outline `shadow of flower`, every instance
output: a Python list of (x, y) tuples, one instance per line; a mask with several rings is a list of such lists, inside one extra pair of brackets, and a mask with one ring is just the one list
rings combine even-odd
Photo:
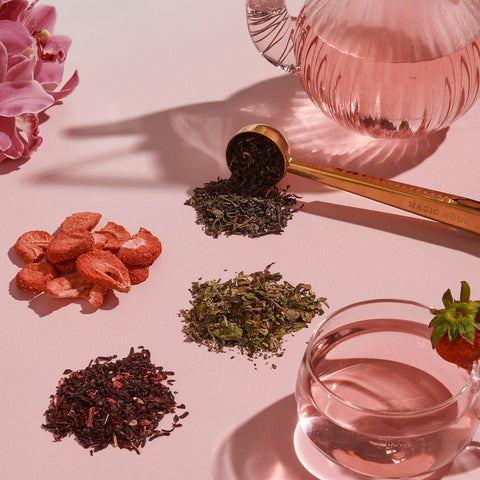
[[(415, 139), (405, 140), (389, 140), (360, 135), (335, 124), (321, 113), (310, 101), (295, 76), (279, 76), (259, 83), (240, 91), (223, 101), (196, 104), (105, 124), (73, 127), (67, 130), (67, 135), (76, 138), (88, 138), (112, 136), (131, 136), (140, 139), (130, 152), (114, 151), (70, 163), (64, 163), (58, 168), (42, 173), (38, 180), (59, 183), (67, 182), (113, 186), (126, 185), (156, 188), (160, 185), (172, 184), (183, 185), (190, 189), (218, 177), (228, 177), (229, 173), (225, 163), (225, 148), (230, 138), (245, 125), (253, 123), (263, 123), (270, 124), (284, 133), (288, 139), (294, 157), (305, 161), (355, 170), (368, 174), (390, 178), (417, 165), (434, 152), (446, 137), (446, 130)], [(95, 175), (86, 176), (78, 175), (78, 170), (87, 164), (109, 161), (120, 155), (133, 155), (139, 152), (148, 152), (154, 155), (156, 160), (156, 174), (154, 178), (136, 179), (115, 178), (114, 169), (102, 177)], [(295, 181), (295, 188), (298, 192), (323, 191), (323, 186), (298, 177)], [(293, 184), (291, 176), (287, 182)]]

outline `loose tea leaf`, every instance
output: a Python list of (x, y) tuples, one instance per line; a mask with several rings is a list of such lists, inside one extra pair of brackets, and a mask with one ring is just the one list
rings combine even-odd
[(193, 196), (184, 203), (196, 209), (196, 223), (203, 226), (204, 233), (215, 238), (222, 234), (227, 236), (234, 235), (241, 235), (253, 238), (271, 234), (281, 234), (289, 221), (300, 207), (296, 207), (298, 196), (289, 193), (285, 190), (281, 190), (275, 187), (265, 192), (254, 195), (250, 195), (239, 192), (235, 183), (230, 179), (217, 179), (194, 189)]
[(212, 351), (221, 352), (230, 347), (236, 348), (250, 357), (264, 356), (264, 358), (283, 355), (283, 341), (285, 336), (306, 327), (315, 315), (324, 314), (323, 306), (328, 306), (325, 298), (317, 298), (310, 285), (303, 283), (294, 286), (285, 281), (280, 273), (271, 273), (269, 264), (264, 270), (246, 275), (241, 271), (232, 279), (222, 282), (215, 280), (203, 282), (193, 282), (190, 291), (192, 295), (191, 308), (180, 311), (179, 316), (183, 317), (183, 331), (189, 339), (207, 346)]
[(390, 120), (383, 118), (373, 118), (369, 116), (367, 117), (359, 117), (358, 122), (361, 128), (367, 130), (371, 134), (375, 136), (386, 136), (386, 137), (399, 135), (402, 138), (406, 138), (412, 136), (413, 132), (408, 121), (404, 120), (397, 126)]
[[(53, 434), (55, 442), (67, 436), (74, 435), (79, 444), (85, 448), (91, 448), (90, 453), (99, 451), (110, 445), (139, 453), (139, 449), (145, 446), (147, 440), (152, 440), (160, 436), (168, 436), (176, 428), (181, 426), (180, 419), (185, 418), (188, 412), (178, 415), (175, 409), (185, 409), (183, 404), (178, 405), (169, 387), (174, 382), (172, 373), (151, 363), (149, 351), (141, 347), (141, 351), (136, 353), (132, 347), (128, 356), (115, 362), (116, 356), (100, 357), (91, 361), (87, 368), (77, 371), (65, 370), (63, 378), (59, 382), (55, 394), (51, 396), (50, 404), (45, 414), (46, 422), (42, 427)], [(160, 421), (168, 414), (173, 415), (171, 428), (159, 428)]]

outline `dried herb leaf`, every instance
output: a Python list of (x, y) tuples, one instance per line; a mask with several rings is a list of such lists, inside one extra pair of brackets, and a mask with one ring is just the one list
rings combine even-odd
[(325, 298), (317, 298), (310, 285), (302, 283), (294, 286), (285, 281), (281, 282), (283, 276), (279, 273), (271, 273), (269, 264), (264, 270), (249, 274), (239, 273), (232, 279), (222, 282), (218, 280), (193, 282), (190, 291), (192, 297), (190, 309), (181, 310), (179, 316), (184, 318), (182, 330), (190, 340), (207, 346), (210, 350), (220, 352), (227, 348), (236, 348), (251, 357), (262, 356), (281, 356), (283, 352), (283, 339), (285, 335), (295, 332), (307, 326), (315, 315), (324, 314), (323, 308), (328, 306)]

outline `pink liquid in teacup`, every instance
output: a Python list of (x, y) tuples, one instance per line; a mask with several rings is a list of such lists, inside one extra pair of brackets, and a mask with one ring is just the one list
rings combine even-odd
[(298, 375), (296, 392), (300, 426), (321, 454), (347, 468), (363, 475), (386, 478), (418, 477), (437, 470), (449, 463), (471, 440), (479, 423), (472, 397), (476, 395), (475, 391), (468, 392), (469, 376), (468, 372), (443, 360), (432, 350), (429, 338), (430, 330), (427, 325), (406, 320), (376, 319), (359, 321), (339, 328), (314, 342), (314, 347), (307, 351)]

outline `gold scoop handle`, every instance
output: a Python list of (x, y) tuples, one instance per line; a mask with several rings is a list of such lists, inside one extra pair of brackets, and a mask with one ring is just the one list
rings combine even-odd
[(474, 233), (480, 234), (480, 202), (470, 199), (411, 185), (336, 168), (334, 169), (298, 161), (290, 158), (287, 167), (287, 171), (306, 178), (318, 181), (324, 184), (390, 205), (415, 214)]

